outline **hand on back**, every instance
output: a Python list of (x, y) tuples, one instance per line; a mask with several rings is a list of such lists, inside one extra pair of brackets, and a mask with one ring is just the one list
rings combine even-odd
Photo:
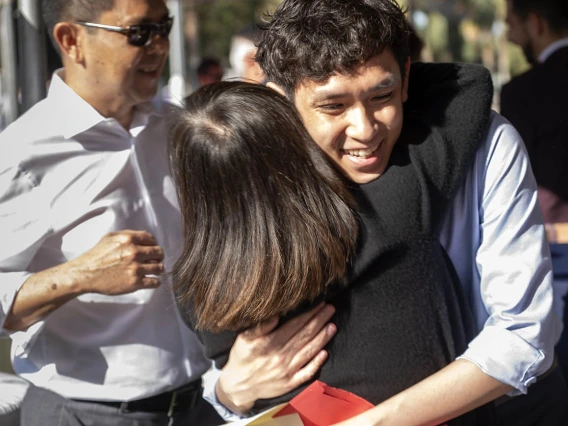
[(229, 359), (220, 376), (216, 389), (218, 399), (233, 412), (243, 414), (249, 411), (257, 399), (273, 398), (291, 391), (313, 377), (322, 366), (328, 355), (323, 348), (336, 333), (336, 326), (328, 322), (335, 311), (333, 306), (321, 304), (311, 310), (290, 320), (275, 329), (278, 322), (277, 317), (240, 334), (233, 345)]

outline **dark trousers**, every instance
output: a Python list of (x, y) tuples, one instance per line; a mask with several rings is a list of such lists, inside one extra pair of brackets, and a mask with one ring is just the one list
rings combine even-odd
[(563, 376), (560, 368), (556, 367), (550, 374), (529, 387), (527, 394), (507, 399), (506, 402), (496, 404), (496, 410), (501, 426), (568, 426), (568, 388)]
[(169, 418), (166, 412), (125, 411), (119, 408), (93, 402), (77, 401), (65, 398), (51, 391), (34, 386), (30, 386), (23, 400), (21, 410), (21, 425), (26, 426), (165, 426), (169, 425), (180, 426), (217, 426), (225, 423), (212, 407), (198, 395), (191, 407), (181, 407)]

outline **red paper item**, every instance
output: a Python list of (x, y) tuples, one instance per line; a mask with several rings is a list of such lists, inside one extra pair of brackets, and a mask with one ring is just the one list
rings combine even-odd
[(337, 423), (355, 416), (373, 407), (373, 405), (364, 399), (347, 391), (331, 387), (319, 381), (316, 381), (308, 387), (289, 402), (289, 404), (276, 414), (274, 418), (297, 412), (305, 426), (328, 426)]

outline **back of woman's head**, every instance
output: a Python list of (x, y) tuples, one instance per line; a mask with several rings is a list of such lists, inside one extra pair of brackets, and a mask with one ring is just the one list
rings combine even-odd
[(186, 99), (185, 107), (174, 113), (170, 136), (170, 158), (184, 224), (184, 250), (174, 268), (173, 279), (178, 302), (182, 309), (189, 305), (193, 306), (197, 327), (214, 331), (243, 329), (275, 315), (283, 314), (320, 295), (328, 284), (344, 275), (350, 252), (355, 243), (357, 231), (356, 220), (351, 208), (351, 199), (339, 174), (335, 171), (309, 136), (293, 106), (283, 97), (267, 87), (243, 82), (221, 82), (202, 87)]

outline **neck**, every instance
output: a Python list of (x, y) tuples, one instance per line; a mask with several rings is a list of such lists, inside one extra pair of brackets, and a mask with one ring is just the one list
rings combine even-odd
[(534, 43), (536, 57), (539, 57), (549, 46), (558, 41), (565, 38), (568, 38), (568, 29), (557, 33), (548, 32)]
[(65, 83), (104, 117), (107, 118), (114, 118), (124, 128), (128, 130), (131, 124), (135, 105), (124, 101), (118, 93), (106, 93), (105, 91), (93, 89), (97, 87), (96, 83), (84, 80), (78, 73), (74, 72), (73, 67), (65, 67)]

